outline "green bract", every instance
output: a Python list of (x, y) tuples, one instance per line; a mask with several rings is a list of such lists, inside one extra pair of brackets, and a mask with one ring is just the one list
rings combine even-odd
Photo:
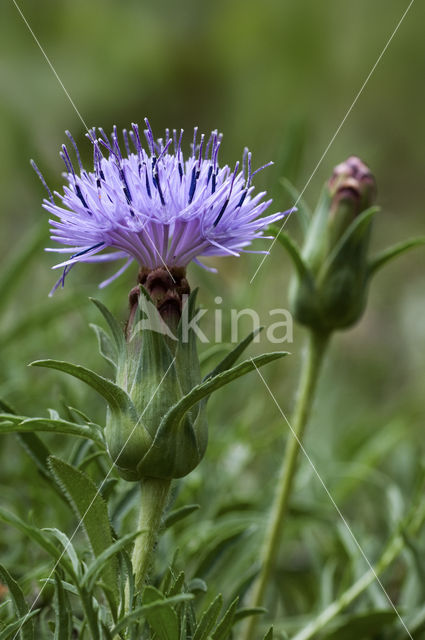
[[(127, 329), (127, 341), (121, 328), (107, 309), (99, 301), (94, 301), (108, 323), (113, 339), (100, 327), (95, 326), (101, 353), (116, 369), (116, 383), (80, 366), (52, 360), (38, 361), (32, 364), (61, 370), (82, 380), (97, 390), (109, 402), (104, 437), (108, 451), (120, 475), (127, 480), (136, 481), (146, 478), (170, 479), (185, 476), (198, 465), (206, 450), (207, 438), (206, 404), (210, 394), (229, 382), (286, 354), (284, 351), (260, 355), (235, 365), (237, 359), (255, 336), (255, 331), (233, 349), (215, 369), (202, 380), (197, 352), (195, 331), (189, 325), (195, 313), (196, 290), (186, 300), (187, 313), (183, 313), (175, 335), (160, 317), (148, 293), (141, 286), (140, 301), (137, 313)], [(185, 327), (183, 317), (188, 323)]]

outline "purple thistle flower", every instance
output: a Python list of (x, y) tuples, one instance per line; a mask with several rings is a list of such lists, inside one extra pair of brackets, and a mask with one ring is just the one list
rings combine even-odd
[[(197, 128), (195, 128), (191, 154), (185, 161), (181, 145), (183, 130), (171, 136), (167, 128), (165, 139), (155, 141), (147, 118), (145, 134), (149, 152), (142, 147), (138, 126), (134, 123), (130, 132), (122, 131), (126, 154), (122, 154), (115, 126), (110, 138), (99, 128), (100, 137), (96, 138), (96, 128), (87, 134), (93, 146), (94, 170), (88, 173), (83, 167), (77, 147), (70, 133), (66, 132), (74, 149), (80, 171), (75, 170), (66, 146), (62, 146), (61, 156), (65, 164), (68, 183), (61, 194), (53, 193), (62, 203), (57, 205), (38, 168), (32, 163), (49, 194), (42, 206), (56, 218), (50, 219), (51, 239), (66, 246), (46, 250), (73, 255), (52, 268), (64, 268), (62, 276), (51, 292), (64, 283), (65, 276), (77, 262), (105, 262), (126, 259), (125, 263), (115, 275), (100, 284), (102, 288), (121, 275), (134, 259), (144, 269), (183, 267), (203, 256), (239, 255), (253, 240), (263, 236), (264, 228), (286, 215), (281, 213), (260, 217), (272, 201), (264, 200), (265, 192), (253, 195), (252, 177), (271, 162), (252, 172), (251, 153), (245, 148), (242, 166), (237, 162), (233, 172), (228, 166), (218, 167), (218, 154), (222, 137), (217, 131), (212, 132), (207, 142), (203, 133), (197, 145)], [(110, 247), (115, 251), (101, 253)]]

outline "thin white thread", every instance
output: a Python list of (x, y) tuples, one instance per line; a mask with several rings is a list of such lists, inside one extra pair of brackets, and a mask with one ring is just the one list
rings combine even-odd
[(40, 597), (44, 589), (54, 573), (62, 558), (67, 551), (73, 539), (83, 522), (86, 516), (103, 487), (114, 467), (118, 459), (128, 443), (156, 394), (161, 385), (175, 361), (175, 357), (174, 357), (155, 390), (153, 394), (133, 428), (121, 449), (112, 464), (108, 472), (96, 491), (95, 495), (83, 515), (80, 519), (76, 527), (46, 580), (28, 611), (21, 625), (14, 636), (12, 640), (16, 640), (22, 628)]
[(268, 251), (264, 256), (261, 261), (250, 281), (251, 285), (267, 257), (269, 256), (278, 237), (281, 232), (300, 201), (303, 195), (320, 166), (337, 136), (357, 102), (386, 51), (410, 9), (413, 4), (414, 0), (411, 0), (391, 35), (366, 78), (348, 110), (339, 125), (323, 153), (289, 213), (284, 219), (278, 233), (273, 240)]
[(372, 565), (366, 555), (357, 539), (323, 480), (316, 467), (293, 428), (290, 423), (260, 371), (251, 357), (252, 363), (279, 411), (290, 429), (293, 436), (296, 440), (301, 450), (308, 461), (314, 473), (318, 479), (328, 497), (354, 542), (382, 590), (391, 606), (409, 637), (412, 640), (414, 640), (406, 625)]

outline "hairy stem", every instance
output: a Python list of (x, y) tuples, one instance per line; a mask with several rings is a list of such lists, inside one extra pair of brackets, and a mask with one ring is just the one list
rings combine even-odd
[[(262, 563), (260, 572), (256, 582), (253, 587), (252, 596), (248, 606), (253, 607), (259, 607), (263, 605), (266, 588), (269, 582), (279, 549), (282, 531), (287, 515), (291, 493), (295, 477), (299, 452), (305, 429), (309, 416), (322, 361), (328, 343), (329, 335), (311, 331), (304, 357), (295, 408), (291, 424), (293, 431), (289, 436), (281, 469), (277, 482), (275, 498), (270, 514), (269, 523), (266, 532), (261, 559)], [(245, 629), (245, 640), (254, 640), (257, 621), (257, 616), (250, 616)]]
[(153, 551), (157, 538), (162, 516), (168, 497), (171, 481), (167, 479), (147, 478), (142, 481), (141, 492), (141, 505), (138, 526), (138, 530), (145, 530), (145, 532), (136, 538), (132, 556), (132, 563), (135, 576), (135, 585), (136, 591), (141, 591), (151, 564)]

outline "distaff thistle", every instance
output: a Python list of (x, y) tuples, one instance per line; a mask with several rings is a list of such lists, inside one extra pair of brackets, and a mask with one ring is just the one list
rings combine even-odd
[[(79, 165), (79, 172), (75, 171), (67, 148), (63, 145), (61, 154), (66, 166), (68, 183), (57, 205), (51, 191), (43, 206), (56, 218), (51, 220), (51, 238), (65, 246), (49, 250), (72, 255), (54, 268), (63, 267), (63, 273), (53, 290), (62, 285), (69, 270), (78, 262), (103, 262), (125, 259), (125, 263), (115, 275), (101, 283), (101, 288), (119, 275), (135, 259), (139, 266), (138, 286), (130, 292), (130, 315), (125, 334), (105, 307), (96, 302), (112, 332), (112, 342), (101, 328), (97, 328), (101, 349), (116, 369), (116, 383), (108, 380), (83, 367), (55, 361), (40, 361), (36, 364), (62, 370), (86, 382), (104, 396), (108, 403), (105, 438), (108, 451), (121, 476), (130, 481), (142, 480), (142, 502), (140, 527), (148, 531), (137, 539), (133, 557), (137, 587), (142, 586), (171, 480), (186, 475), (200, 462), (207, 445), (206, 401), (212, 392), (234, 379), (285, 354), (281, 352), (265, 354), (234, 365), (254, 336), (248, 336), (202, 381), (194, 331), (182, 331), (182, 307), (187, 296), (189, 322), (195, 312), (195, 292), (190, 293), (185, 270), (189, 263), (203, 256), (240, 255), (254, 239), (262, 237), (265, 227), (283, 217), (285, 212), (260, 217), (272, 201), (264, 199), (265, 193), (253, 194), (252, 178), (260, 170), (252, 171), (250, 153), (245, 149), (241, 170), (237, 162), (233, 171), (227, 166), (220, 168), (217, 160), (222, 137), (214, 131), (207, 142), (203, 134), (198, 145), (196, 128), (190, 157), (184, 161), (181, 144), (183, 132), (155, 141), (147, 119), (145, 134), (149, 152), (144, 150), (138, 126), (133, 124), (131, 133), (124, 132), (125, 158), (121, 151), (115, 127), (110, 139), (100, 128), (100, 139), (94, 129), (89, 133), (94, 155), (94, 171), (88, 172), (83, 168), (76, 144), (69, 134)], [(152, 307), (158, 318), (150, 322)], [(41, 174), (33, 164), (44, 184), (48, 188)]]

